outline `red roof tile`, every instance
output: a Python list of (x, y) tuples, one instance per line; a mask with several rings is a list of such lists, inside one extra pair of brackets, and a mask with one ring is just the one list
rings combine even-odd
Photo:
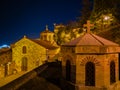
[(75, 39), (70, 42), (63, 44), (69, 46), (73, 46), (86, 45), (98, 45), (99, 46), (103, 45), (106, 46), (104, 45), (109, 46), (119, 46), (119, 45), (113, 42), (98, 36), (90, 33), (88, 33), (84, 34), (84, 35), (79, 37)]
[(11, 48), (3, 48), (1, 49), (0, 50), (0, 54), (3, 53), (4, 53), (11, 50)]
[(50, 43), (50, 42), (45, 41), (41, 40), (31, 39), (29, 39), (36, 43), (46, 48), (47, 49), (55, 49), (59, 47), (54, 46), (51, 44)]

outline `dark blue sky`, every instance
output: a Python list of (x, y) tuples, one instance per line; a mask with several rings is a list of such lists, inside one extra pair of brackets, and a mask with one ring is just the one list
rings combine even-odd
[(39, 37), (39, 33), (45, 29), (45, 25), (47, 24), (50, 30), (53, 30), (53, 23), (59, 24), (62, 23), (64, 24), (70, 21), (72, 21), (76, 20), (77, 17), (80, 16), (81, 2), (83, 0), (0, 0), (0, 46), (4, 44), (10, 44), (15, 42), (21, 38), (25, 35), (27, 35), (27, 37), (34, 38), (35, 38)]

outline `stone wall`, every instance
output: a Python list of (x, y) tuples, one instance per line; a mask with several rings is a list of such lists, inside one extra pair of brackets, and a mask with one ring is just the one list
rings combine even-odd
[(0, 64), (5, 64), (12, 61), (12, 50), (9, 48), (4, 48), (0, 50)]
[[(13, 53), (12, 52), (13, 61), (15, 61), (16, 70), (19, 71), (21, 71), (22, 59), (22, 58), (26, 57), (27, 59), (28, 70), (32, 69), (42, 64), (46, 59), (46, 49), (45, 48), (41, 46), (26, 38), (21, 39), (20, 41), (16, 42), (12, 49)], [(26, 53), (24, 54), (22, 50), (23, 46), (27, 47), (26, 48)]]
[(11, 63), (12, 61), (12, 52), (11, 48), (4, 48), (0, 50), (0, 78), (2, 78), (10, 74), (11, 73), (13, 72), (11, 71), (9, 71), (7, 67), (8, 63)]
[(6, 77), (5, 76), (5, 69), (3, 68), (5, 68), (2, 64), (0, 67), (0, 78)]

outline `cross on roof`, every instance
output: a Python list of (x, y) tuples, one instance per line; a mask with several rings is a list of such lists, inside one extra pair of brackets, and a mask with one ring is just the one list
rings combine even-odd
[(87, 27), (87, 33), (90, 33), (91, 26), (94, 26), (94, 24), (91, 24), (89, 19), (88, 21), (87, 19), (87, 24), (82, 25), (85, 27)]
[(48, 30), (48, 25), (46, 25), (46, 30)]

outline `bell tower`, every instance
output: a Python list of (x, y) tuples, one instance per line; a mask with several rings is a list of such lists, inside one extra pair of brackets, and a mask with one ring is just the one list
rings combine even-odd
[(46, 41), (52, 43), (54, 42), (54, 33), (52, 32), (48, 29), (48, 25), (46, 25), (46, 29), (42, 32), (40, 34), (40, 40)]

